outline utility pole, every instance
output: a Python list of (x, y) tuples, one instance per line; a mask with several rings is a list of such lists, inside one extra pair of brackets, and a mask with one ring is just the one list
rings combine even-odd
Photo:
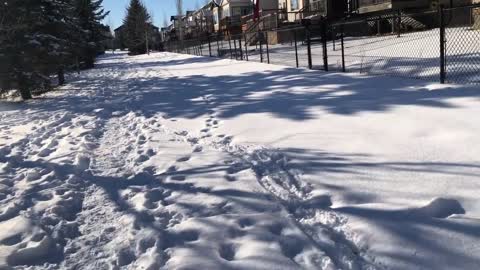
[(148, 30), (149, 25), (147, 23), (147, 27), (145, 31), (146, 47), (146, 51), (148, 55), (150, 55), (149, 46)]

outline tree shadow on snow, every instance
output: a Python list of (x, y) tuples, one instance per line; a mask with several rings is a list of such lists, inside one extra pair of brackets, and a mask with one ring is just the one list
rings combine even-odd
[[(63, 96), (43, 98), (20, 104), (0, 104), (1, 110), (8, 112), (20, 111), (33, 117), (37, 114), (68, 111), (75, 114), (92, 115), (107, 120), (132, 111), (147, 117), (160, 113), (169, 117), (194, 118), (205, 115), (213, 107), (217, 110), (219, 118), (232, 118), (246, 114), (269, 113), (278, 118), (305, 121), (313, 118), (311, 109), (321, 109), (333, 114), (349, 116), (364, 112), (383, 112), (400, 105), (410, 105), (448, 109), (454, 107), (449, 99), (459, 97), (480, 98), (480, 91), (472, 87), (459, 88), (453, 87), (441, 90), (429, 91), (429, 84), (419, 81), (372, 77), (359, 78), (354, 76), (336, 73), (325, 73), (288, 68), (280, 70), (269, 70), (262, 72), (250, 72), (239, 75), (224, 75), (214, 76), (194, 75), (182, 77), (143, 76), (129, 77), (120, 70), (118, 75), (87, 73), (86, 79), (77, 79), (65, 87), (76, 94)], [(334, 210), (365, 219), (380, 226), (394, 236), (407, 242), (418, 244), (451, 258), (453, 254), (468, 265), (475, 262), (468, 254), (455, 254), (455, 249), (446, 243), (440, 244), (429, 234), (423, 233), (426, 228), (436, 228), (447, 233), (466, 234), (480, 239), (480, 226), (444, 219), (412, 214), (412, 212), (380, 210), (358, 207), (346, 207)], [(298, 168), (308, 174), (321, 171), (333, 174), (355, 174), (363, 170), (417, 171), (422, 173), (463, 175), (468, 167), (471, 175), (478, 178), (479, 164), (392, 162), (355, 161), (359, 157), (336, 154), (291, 148), (278, 150), (292, 158), (291, 168)], [(141, 186), (156, 187), (190, 193), (210, 193), (231, 200), (257, 211), (257, 205), (251, 201), (259, 194), (239, 192), (235, 190), (209, 190), (190, 183), (165, 183), (153, 176), (140, 175), (130, 179), (121, 177), (115, 178), (89, 177), (91, 183), (102, 187), (118, 205), (120, 209), (126, 209), (139, 218), (143, 227), (153, 223), (151, 217), (137, 211), (119, 196), (119, 191), (130, 186)], [(127, 68), (165, 67), (173, 64), (180, 70), (184, 64), (214, 62), (231, 69), (228, 63), (201, 57), (183, 60), (172, 60), (131, 64)], [(176, 172), (187, 176), (225, 170), (224, 165), (214, 165)], [(361, 202), (371, 202), (375, 196), (356, 190), (345, 190), (343, 192)], [(426, 258), (398, 257), (402, 254), (387, 254), (400, 260), (413, 262), (428, 267)], [(213, 214), (199, 205), (186, 205), (195, 213)], [(30, 166), (51, 168), (61, 166), (57, 164), (44, 164), (40, 161)], [(347, 189), (341, 185), (328, 185), (327, 189)], [(115, 68), (114, 64), (100, 64), (99, 68)], [(57, 169), (73, 173), (73, 169), (60, 168)]]

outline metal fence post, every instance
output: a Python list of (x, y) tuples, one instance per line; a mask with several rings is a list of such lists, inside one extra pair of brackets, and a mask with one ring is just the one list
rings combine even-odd
[(267, 54), (267, 63), (270, 64), (269, 46), (268, 35), (268, 31), (265, 31), (266, 48)]
[(298, 69), (299, 65), (298, 51), (297, 40), (297, 32), (296, 30), (292, 30), (294, 31), (294, 35), (295, 49), (296, 66)]
[(324, 20), (321, 27), (322, 33), (323, 52), (323, 58), (324, 66), (324, 70), (327, 71), (329, 70), (328, 63), (328, 57), (327, 38), (327, 22)]
[(333, 47), (333, 51), (336, 51), (336, 39), (337, 35), (336, 37), (337, 34), (336, 27), (332, 27), (332, 39)]
[(216, 44), (217, 42), (217, 57), (221, 57), (220, 54), (220, 48), (219, 41), (219, 37), (217, 34)]
[(244, 36), (244, 40), (245, 52), (245, 57), (247, 61), (249, 61), (248, 56), (248, 46), (247, 39), (247, 35), (245, 32)]
[(398, 26), (397, 33), (398, 31), (397, 37), (401, 37), (401, 25), (402, 19), (401, 10), (398, 10), (398, 23), (397, 28)]
[(207, 37), (208, 43), (209, 53), (209, 57), (212, 57), (211, 42), (211, 37), (209, 34)]
[(234, 49), (235, 59), (238, 60), (237, 49), (236, 41), (235, 36), (233, 40), (234, 42)]
[(345, 62), (345, 58), (344, 41), (344, 24), (342, 24), (341, 27), (341, 47), (342, 63), (342, 72), (346, 72)]
[(446, 56), (445, 47), (445, 30), (444, 13), (444, 9), (443, 5), (440, 5), (439, 8), (440, 28), (440, 81), (443, 85), (445, 83), (446, 75), (446, 71), (445, 60)]
[(308, 64), (308, 68), (311, 69), (312, 69), (313, 66), (312, 61), (311, 46), (311, 42), (310, 31), (307, 26), (306, 28), (305, 26), (307, 41), (307, 46)]
[(263, 54), (262, 39), (261, 34), (259, 31), (257, 34), (257, 38), (259, 42), (260, 52), (260, 58), (262, 64), (263, 62)]
[(229, 33), (228, 38), (229, 50), (230, 54), (230, 58), (233, 59), (232, 49), (231, 42), (231, 37)]
[(238, 39), (239, 45), (240, 56), (241, 60), (244, 60), (243, 54), (242, 43), (242, 36), (240, 35)]

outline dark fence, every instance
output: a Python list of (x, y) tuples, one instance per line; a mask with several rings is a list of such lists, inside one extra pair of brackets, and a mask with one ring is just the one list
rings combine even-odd
[(426, 11), (417, 13), (397, 11), (378, 13), (374, 16), (354, 17), (335, 22), (319, 21), (306, 21), (300, 26), (284, 29), (276, 29), (245, 33), (238, 35), (217, 35), (190, 40), (166, 42), (165, 47), (166, 51), (214, 57), (279, 64), (328, 71), (337, 71), (398, 76), (402, 77), (424, 79), (431, 81), (472, 84), (480, 84), (480, 4), (460, 7), (448, 8), (441, 7), (435, 11)]

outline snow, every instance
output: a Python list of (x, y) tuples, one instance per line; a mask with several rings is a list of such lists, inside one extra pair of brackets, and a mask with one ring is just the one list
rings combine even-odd
[[(419, 32), (403, 33), (398, 38), (396, 34), (389, 35), (373, 36), (346, 37), (344, 41), (345, 65), (347, 72), (374, 74), (391, 74), (399, 77), (414, 78), (421, 78), (433, 81), (440, 81), (440, 29), (433, 29)], [(473, 30), (469, 27), (447, 27), (446, 32), (446, 70), (448, 82), (473, 83), (478, 83), (480, 79), (478, 75), (478, 60), (480, 48), (477, 41), (480, 37), (480, 31)], [(269, 46), (269, 57), (270, 63), (292, 66), (296, 66), (295, 46), (293, 41)], [(341, 71), (342, 63), (341, 42), (339, 38), (335, 42), (328, 41), (327, 50), (329, 70)], [(314, 69), (324, 69), (323, 58), (323, 45), (319, 42), (311, 43), (312, 64)], [(308, 68), (308, 56), (306, 43), (300, 37), (297, 45), (299, 67)], [(218, 48), (224, 53), (224, 57), (230, 57), (230, 53), (228, 41), (220, 41), (218, 47), (216, 42), (211, 42), (212, 56), (218, 56)], [(247, 46), (249, 61), (261, 62), (260, 46)], [(201, 53), (204, 57), (209, 55), (208, 44), (204, 44)], [(267, 63), (267, 49), (264, 43), (263, 48), (263, 62)], [(246, 47), (242, 42), (242, 53), (245, 54)], [(301, 36), (302, 29), (297, 29), (297, 36)], [(237, 55), (240, 59), (240, 51)], [(232, 46), (232, 50), (236, 49)]]
[(54, 92), (24, 103), (0, 102), (0, 268), (35, 269), (478, 269), (480, 265), (479, 138), (480, 126), (476, 117), (480, 112), (478, 88), (471, 86), (430, 84), (423, 81), (322, 72), (278, 66), (165, 53), (130, 57), (122, 52), (103, 56), (93, 70), (70, 76), (69, 84)]

